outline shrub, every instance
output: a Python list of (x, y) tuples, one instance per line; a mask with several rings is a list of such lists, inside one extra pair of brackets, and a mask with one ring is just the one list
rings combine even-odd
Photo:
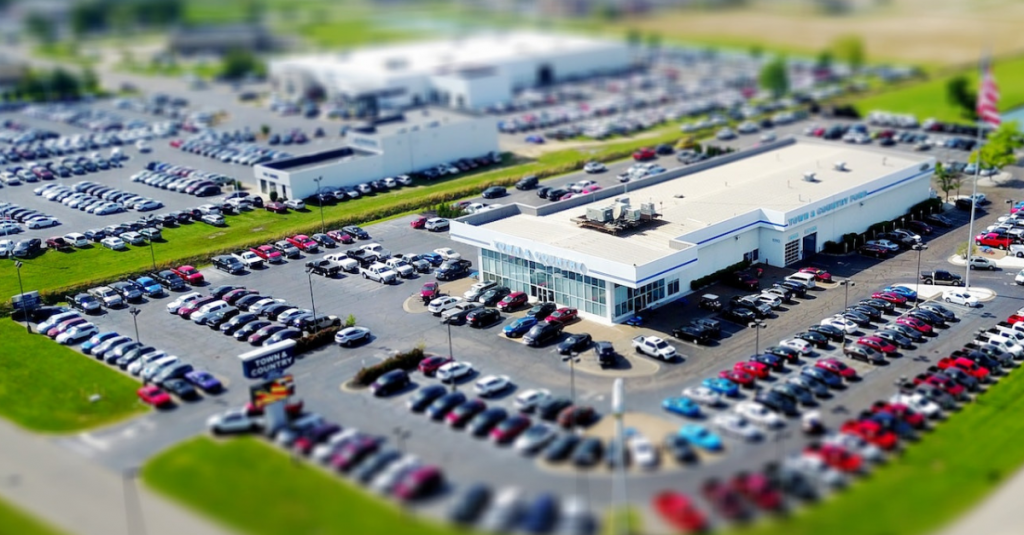
[(691, 281), (691, 290), (697, 290), (704, 287), (718, 282), (727, 275), (748, 268), (752, 262), (744, 260), (705, 276)]
[(833, 241), (826, 241), (823, 246), (823, 252), (830, 254), (841, 254), (846, 252), (846, 249), (842, 243), (838, 243)]
[(380, 376), (390, 371), (397, 369), (402, 369), (408, 371), (416, 369), (421, 361), (426, 357), (422, 347), (418, 347), (404, 353), (400, 353), (388, 358), (377, 364), (367, 367), (361, 368), (357, 373), (354, 378), (355, 383), (362, 386), (368, 386)]
[(344, 327), (354, 327), (356, 324), (356, 318), (353, 314), (349, 314), (345, 320), (344, 325)]
[(269, 195), (271, 202), (276, 202), (278, 199), (278, 194), (276, 190), (272, 190)]
[(333, 326), (321, 330), (317, 332), (305, 335), (297, 339), (295, 349), (297, 353), (308, 351), (322, 347), (333, 342), (335, 334), (342, 328), (338, 326)]

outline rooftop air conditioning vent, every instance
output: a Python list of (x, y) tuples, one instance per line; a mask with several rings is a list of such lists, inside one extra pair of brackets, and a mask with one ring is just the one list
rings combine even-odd
[(844, 171), (844, 172), (849, 170), (846, 164), (847, 163), (843, 161), (839, 161), (834, 164), (834, 166), (835, 170), (840, 171)]
[(803, 176), (803, 180), (809, 182), (817, 182), (816, 173), (812, 172), (806, 172)]

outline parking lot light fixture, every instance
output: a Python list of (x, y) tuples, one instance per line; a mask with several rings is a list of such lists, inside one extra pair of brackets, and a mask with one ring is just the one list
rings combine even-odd
[(147, 240), (151, 254), (152, 266), (153, 271), (156, 272), (155, 253), (153, 243), (153, 238), (151, 235)]
[(759, 340), (760, 330), (768, 327), (767, 323), (760, 319), (755, 319), (754, 321), (748, 324), (749, 327), (755, 329), (755, 348), (754, 355), (759, 355)]
[(138, 327), (137, 320), (137, 315), (142, 311), (136, 307), (131, 307), (128, 312), (132, 316), (134, 327), (136, 337), (135, 338), (136, 341), (141, 343)]
[(311, 300), (311, 309), (313, 316), (313, 320), (312, 331), (316, 333), (318, 323), (316, 314), (314, 294), (312, 284), (312, 275), (313, 271), (310, 269), (306, 269), (308, 281)]
[[(927, 245), (921, 243), (912, 245), (912, 249), (918, 251), (917, 273), (920, 278), (921, 259), (923, 250), (929, 249)], [(918, 283), (918, 294), (915, 300), (914, 305), (914, 309), (916, 310), (920, 301), (920, 283)], [(968, 268), (968, 272), (970, 269), (970, 251), (968, 251), (967, 256)]]
[(403, 454), (405, 453), (405, 442), (411, 435), (411, 431), (400, 426), (395, 426), (392, 431), (395, 437), (399, 452)]
[(317, 203), (319, 206), (320, 213), (322, 226), (321, 233), (325, 233), (326, 229), (323, 209), (323, 203), (320, 197), (321, 189), (322, 176), (315, 178), (314, 180), (317, 184)]
[[(849, 288), (857, 285), (853, 280), (846, 279), (839, 282), (840, 286), (844, 286), (844, 313), (848, 307), (848, 302)], [(842, 349), (845, 350), (846, 348), (846, 338), (844, 335), (843, 340)]]
[(21, 261), (15, 261), (14, 265), (15, 265), (17, 273), (19, 288), (19, 292), (22, 297), (21, 301), (24, 318), (27, 331), (31, 334), (31, 326), (30, 326), (28, 310), (26, 301), (23, 298), (24, 292), (20, 270), (23, 265)]

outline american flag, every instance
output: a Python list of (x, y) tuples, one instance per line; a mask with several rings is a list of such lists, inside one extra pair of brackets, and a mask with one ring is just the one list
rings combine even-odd
[(991, 69), (991, 65), (988, 61), (984, 61), (982, 68), (982, 80), (978, 95), (976, 110), (980, 121), (984, 122), (994, 127), (998, 127), (1001, 122), (997, 107), (999, 96), (999, 91)]

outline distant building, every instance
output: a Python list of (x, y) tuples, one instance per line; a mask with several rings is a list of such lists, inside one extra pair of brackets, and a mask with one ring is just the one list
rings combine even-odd
[(348, 52), (296, 57), (270, 61), (269, 70), (271, 81), (276, 90), (288, 96), (300, 96), (322, 92), (328, 96), (345, 100), (376, 99), (381, 108), (397, 108), (427, 104), (463, 109), (476, 110), (511, 101), (516, 91), (600, 74), (620, 72), (630, 67), (630, 52), (626, 43), (573, 36), (532, 33), (498, 33), (458, 39), (367, 48)]
[(181, 55), (214, 54), (222, 54), (233, 49), (242, 49), (258, 52), (270, 51), (275, 47), (273, 38), (267, 29), (260, 25), (252, 24), (234, 24), (232, 25), (211, 25), (192, 27), (179, 27), (172, 31), (169, 38), (168, 50), (173, 53)]

